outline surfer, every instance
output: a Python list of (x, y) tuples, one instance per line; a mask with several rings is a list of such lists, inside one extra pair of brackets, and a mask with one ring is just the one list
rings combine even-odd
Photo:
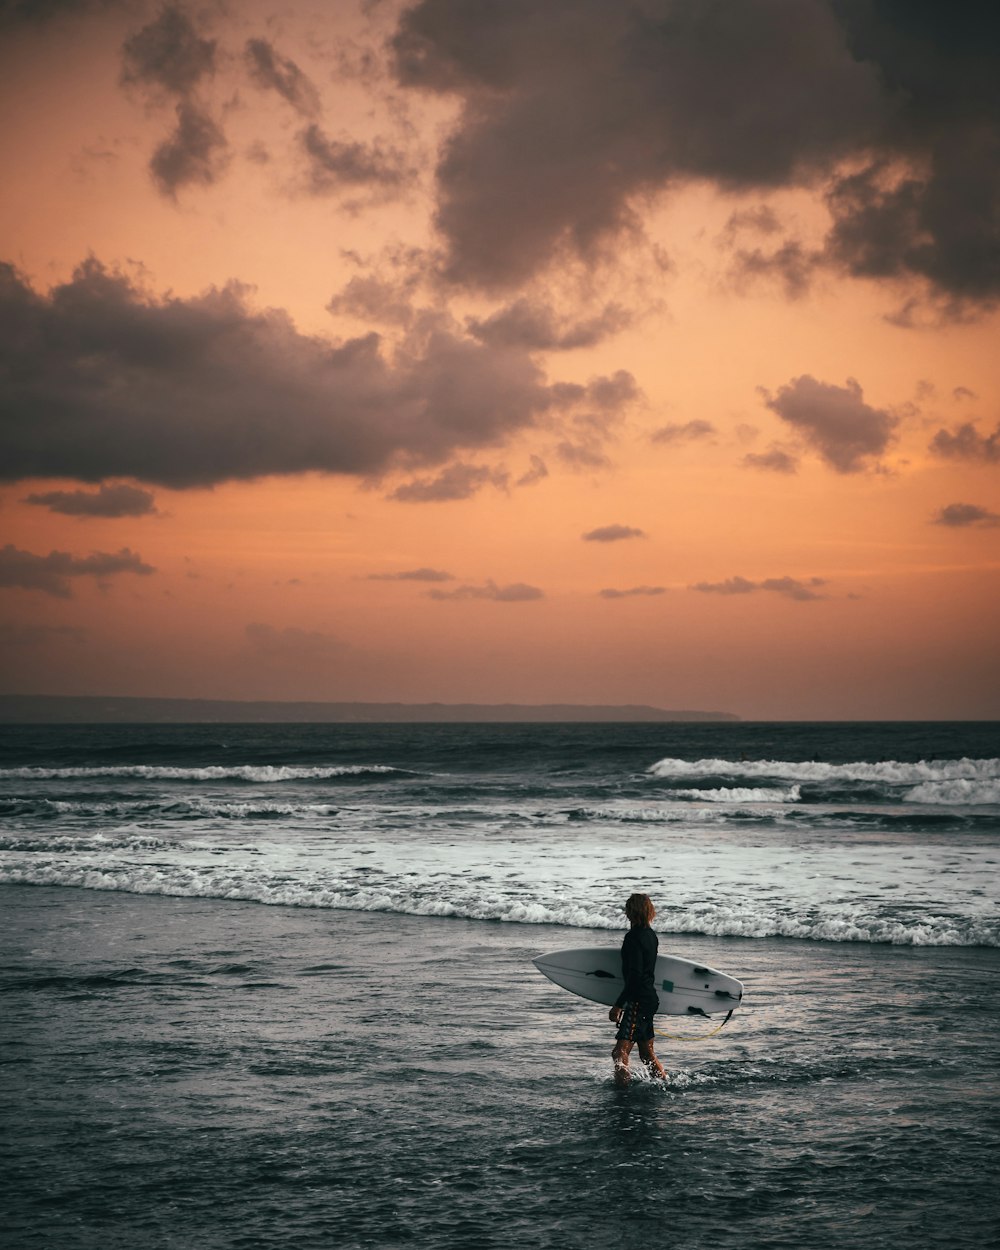
[(663, 1079), (667, 1075), (654, 1052), (653, 1041), (654, 1036), (653, 1017), (660, 1004), (655, 989), (654, 971), (658, 949), (658, 939), (650, 924), (657, 913), (651, 900), (646, 894), (630, 895), (624, 909), (631, 926), (622, 943), (621, 954), (624, 988), (609, 1013), (609, 1019), (619, 1025), (612, 1055), (615, 1066), (615, 1083), (624, 1087), (630, 1082), (629, 1057), (634, 1045), (638, 1045), (639, 1056), (652, 1076)]

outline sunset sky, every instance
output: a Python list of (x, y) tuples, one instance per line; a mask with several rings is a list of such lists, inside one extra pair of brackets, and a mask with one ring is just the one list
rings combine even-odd
[(1000, 716), (1000, 313), (1000, 20), (994, 7), (908, 0), (476, 0), (148, 3), (138, 0), (0, 0), (0, 354), (0, 692), (254, 699), (620, 703), (731, 711), (747, 718), (975, 718)]

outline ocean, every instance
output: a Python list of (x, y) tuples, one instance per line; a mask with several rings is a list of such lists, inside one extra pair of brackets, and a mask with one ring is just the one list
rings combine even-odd
[[(14, 1247), (597, 1247), (635, 1237), (681, 1247), (984, 1247), (1000, 1235), (1000, 883), (1000, 727), (994, 724), (644, 724), (580, 725), (101, 725), (0, 727), (0, 1077), (5, 1244)], [(697, 1022), (659, 1017), (658, 1028), (694, 1039), (657, 1043), (668, 1079), (613, 1086), (607, 1011), (556, 989), (530, 963), (542, 951), (621, 942), (624, 898), (637, 889), (653, 896), (661, 949), (740, 977), (746, 998), (725, 1029), (708, 1039)]]

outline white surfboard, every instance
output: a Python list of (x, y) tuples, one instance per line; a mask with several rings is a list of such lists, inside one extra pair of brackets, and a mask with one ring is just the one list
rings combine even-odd
[[(667, 955), (659, 955), (655, 967), (655, 988), (660, 1001), (660, 1014), (691, 1016), (706, 1016), (728, 1012), (738, 1006), (743, 996), (742, 982), (704, 965)], [(585, 999), (612, 1006), (624, 987), (622, 975), (620, 950), (613, 948), (583, 948), (542, 955), (532, 960), (539, 971), (557, 985)]]

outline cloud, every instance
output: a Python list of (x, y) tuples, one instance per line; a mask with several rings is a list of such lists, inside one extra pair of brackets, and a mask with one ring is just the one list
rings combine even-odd
[(313, 83), (294, 61), (279, 54), (266, 39), (249, 39), (246, 44), (244, 54), (251, 77), (257, 86), (265, 90), (274, 90), (291, 105), (293, 109), (303, 117), (312, 118), (318, 116), (320, 109), (319, 95)]
[(515, 485), (519, 487), (531, 485), (549, 476), (549, 471), (544, 461), (537, 454), (530, 454), (530, 467), (523, 475), (516, 480)]
[(183, 99), (176, 107), (177, 124), (172, 134), (157, 147), (150, 161), (150, 171), (159, 191), (170, 198), (175, 198), (179, 188), (190, 185), (212, 185), (226, 168), (228, 141), (209, 114), (191, 102)]
[(669, 423), (653, 431), (650, 436), (652, 442), (659, 444), (671, 444), (708, 438), (715, 434), (716, 430), (712, 423), (702, 419), (695, 419), (683, 424), (677, 423)]
[(643, 538), (647, 537), (644, 531), (638, 528), (617, 524), (612, 524), (596, 528), (581, 535), (583, 541), (592, 542), (608, 543), (635, 538)]
[(591, 258), (605, 240), (633, 227), (635, 197), (687, 180), (712, 179), (728, 189), (776, 186), (808, 177), (874, 135), (884, 99), (876, 67), (860, 64), (851, 54), (836, 20), (823, 0), (746, 0), (738, 5), (675, 4), (661, 10), (609, 0), (550, 0), (545, 5), (503, 4), (470, 7), (461, 0), (424, 0), (403, 10), (393, 42), (397, 78), (405, 86), (460, 99), (462, 111), (437, 164), (437, 224), (448, 246), (447, 272), (453, 280), (490, 289), (521, 282), (563, 251)]
[(355, 141), (342, 141), (329, 138), (316, 123), (312, 123), (300, 134), (300, 143), (308, 162), (310, 190), (317, 195), (362, 187), (370, 188), (384, 193), (395, 192), (412, 182), (414, 175), (401, 152), (378, 141), (368, 144)]
[(974, 424), (966, 422), (949, 431), (942, 429), (937, 432), (929, 445), (932, 453), (943, 458), (973, 461), (992, 464), (1000, 461), (1000, 424), (991, 435), (981, 435)]
[(120, 6), (128, 0), (0, 0), (0, 28), (11, 28), (21, 25), (40, 27), (62, 16), (88, 16), (92, 13)]
[(780, 281), (786, 297), (793, 300), (801, 297), (808, 291), (814, 274), (822, 258), (822, 254), (806, 248), (798, 240), (790, 239), (770, 251), (766, 251), (759, 247), (750, 249), (742, 248), (736, 250), (731, 261), (731, 273), (738, 288), (743, 288), (754, 280), (776, 278)]
[(217, 42), (202, 38), (187, 13), (178, 5), (166, 4), (158, 16), (125, 42), (122, 49), (122, 83), (126, 86), (140, 86), (161, 100), (164, 94), (175, 97), (176, 124), (172, 133), (157, 146), (150, 160), (149, 169), (157, 189), (167, 198), (175, 200), (179, 188), (193, 185), (210, 186), (219, 178), (228, 163), (228, 143), (220, 127), (195, 95), (201, 80), (215, 75)]
[(827, 584), (824, 578), (813, 577), (803, 581), (786, 576), (778, 578), (768, 578), (758, 583), (738, 575), (717, 583), (708, 583), (704, 582), (692, 585), (689, 589), (705, 593), (718, 594), (727, 596), (748, 594), (763, 590), (773, 592), (798, 601), (807, 601), (825, 598), (813, 588)]
[(399, 485), (388, 497), (403, 502), (419, 503), (455, 501), (469, 498), (489, 483), (501, 490), (508, 488), (508, 476), (505, 472), (487, 467), (458, 462), (449, 466), (433, 479), (418, 479)]
[(798, 601), (804, 601), (820, 599), (826, 597), (811, 588), (826, 585), (826, 579), (815, 577), (809, 578), (807, 583), (784, 575), (779, 578), (768, 578), (760, 583), (760, 589), (781, 594)]
[(820, 382), (809, 375), (802, 375), (779, 389), (775, 396), (760, 388), (767, 407), (788, 423), (818, 451), (822, 459), (838, 472), (845, 474), (860, 472), (873, 466), (871, 462), (887, 449), (899, 419), (887, 410), (874, 408), (864, 403), (862, 389), (855, 379), (849, 377), (844, 387)]
[(626, 328), (632, 321), (632, 314), (618, 304), (610, 303), (592, 317), (576, 318), (561, 316), (547, 303), (522, 297), (484, 319), (468, 318), (468, 327), (471, 334), (481, 341), (495, 345), (512, 346), (541, 351), (568, 350), (593, 346)]
[(388, 573), (369, 574), (367, 580), (388, 581), (446, 582), (454, 580), (454, 575), (448, 572), (425, 567), (417, 569)]
[(78, 491), (57, 491), (29, 494), (23, 502), (50, 508), (52, 512), (83, 517), (119, 518), (157, 514), (153, 493), (125, 484), (101, 485), (97, 492)]
[(216, 41), (202, 38), (191, 20), (180, 6), (166, 3), (157, 17), (125, 42), (122, 51), (122, 82), (126, 85), (152, 86), (179, 96), (188, 96), (203, 78), (213, 75), (216, 67)]
[[(543, 5), (517, 2), (470, 6), (465, 0), (420, 0), (403, 8), (391, 43), (396, 77), (403, 86), (457, 101), (457, 118), (438, 161), (436, 222), (447, 249), (446, 271), (453, 281), (486, 289), (517, 285), (566, 252), (591, 259), (609, 239), (635, 233), (637, 201), (690, 183), (707, 180), (725, 193), (823, 187), (833, 222), (821, 260), (857, 277), (922, 281), (951, 299), (990, 302), (1000, 296), (1000, 127), (1000, 79), (996, 73), (998, 18), (994, 5), (965, 5), (959, 19), (947, 6), (901, 0), (741, 0), (740, 4), (668, 3), (625, 5), (616, 0), (549, 0)], [(751, 254), (745, 260), (796, 278), (797, 256)]]
[(157, 297), (92, 258), (47, 295), (37, 294), (12, 266), (0, 264), (0, 481), (42, 476), (96, 482), (117, 476), (179, 488), (313, 471), (369, 476), (400, 467), (441, 464), (459, 453), (497, 445), (532, 427), (558, 428), (582, 408), (600, 406), (601, 420), (614, 421), (636, 392), (634, 378), (623, 372), (587, 384), (547, 383), (540, 365), (526, 352), (478, 343), (444, 318), (427, 320), (393, 353), (375, 333), (335, 343), (299, 332), (284, 311), (252, 309), (248, 289), (234, 283), (192, 298)]
[(1000, 524), (1000, 515), (977, 505), (962, 503), (953, 503), (940, 509), (932, 520), (933, 524), (956, 528), (962, 528), (974, 526), (981, 528), (993, 528)]
[(745, 467), (788, 474), (796, 474), (798, 467), (798, 459), (793, 455), (777, 447), (773, 447), (764, 453), (747, 453), (743, 458), (742, 462)]
[(427, 596), (438, 601), (479, 599), (501, 602), (524, 602), (544, 599), (544, 592), (539, 588), (523, 583), (515, 583), (500, 587), (490, 579), (480, 585), (464, 584), (451, 591), (432, 589)]
[(666, 593), (666, 588), (661, 586), (653, 586), (642, 585), (624, 589), (606, 588), (599, 591), (599, 596), (608, 599), (618, 599), (637, 596), (658, 596)]
[(333, 636), (319, 631), (304, 630), (296, 627), (277, 628), (265, 623), (249, 623), (245, 629), (245, 635), (256, 656), (267, 662), (294, 667), (321, 663), (334, 659), (339, 659), (348, 648), (347, 644)]
[(964, 399), (973, 399), (977, 398), (976, 393), (969, 388), (961, 385), (954, 388), (952, 392), (952, 396), (956, 401)]
[(154, 573), (155, 569), (142, 561), (141, 556), (124, 547), (117, 553), (96, 552), (86, 557), (81, 557), (55, 550), (44, 556), (21, 550), (8, 543), (0, 551), (0, 587), (37, 590), (61, 598), (72, 598), (70, 579), (83, 576), (93, 576), (100, 579), (126, 572), (147, 575)]
[(0, 646), (23, 647), (40, 646), (50, 642), (68, 641), (77, 645), (86, 641), (89, 632), (86, 628), (62, 625), (24, 624), (12, 622), (0, 622)]

